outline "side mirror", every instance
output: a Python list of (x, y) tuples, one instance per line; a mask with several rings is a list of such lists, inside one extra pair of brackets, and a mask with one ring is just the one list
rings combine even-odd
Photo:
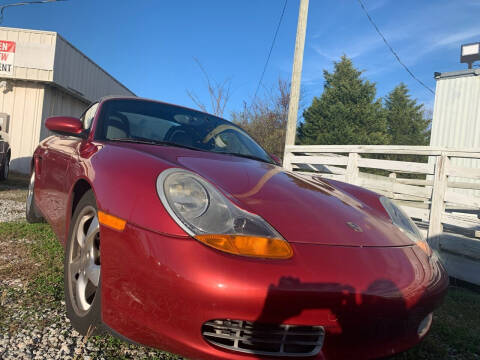
[(280, 158), (273, 154), (269, 154), (269, 155), (274, 161), (278, 166), (282, 166), (282, 160), (281, 162)]
[(58, 117), (53, 117), (47, 118), (45, 124), (46, 128), (53, 132), (63, 135), (79, 137), (84, 137), (83, 129), (81, 121), (78, 118), (72, 117), (56, 116)]

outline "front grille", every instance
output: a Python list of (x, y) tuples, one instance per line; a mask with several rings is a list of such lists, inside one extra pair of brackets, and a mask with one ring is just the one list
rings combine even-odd
[(313, 356), (319, 353), (323, 344), (325, 332), (323, 326), (307, 326), (263, 324), (253, 322), (238, 320), (218, 319), (209, 321), (203, 324), (202, 329), (202, 335), (211, 344), (230, 350), (246, 353), (262, 355), (293, 357), (308, 356)]

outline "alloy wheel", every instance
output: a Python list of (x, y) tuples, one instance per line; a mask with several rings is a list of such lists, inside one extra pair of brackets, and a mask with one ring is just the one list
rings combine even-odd
[(89, 311), (91, 307), (98, 289), (100, 277), (100, 238), (99, 225), (97, 211), (93, 206), (86, 206), (78, 215), (72, 236), (68, 257), (68, 269), (67, 273), (69, 282), (69, 294), (75, 313), (79, 316), (85, 316)]

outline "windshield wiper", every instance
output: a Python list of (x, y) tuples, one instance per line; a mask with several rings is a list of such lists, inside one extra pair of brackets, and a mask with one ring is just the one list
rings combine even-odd
[(270, 164), (274, 164), (273, 163), (265, 159), (251, 155), (238, 153), (230, 152), (214, 152), (218, 154), (223, 154), (235, 156), (246, 158), (263, 162)]
[(156, 144), (156, 142), (152, 140), (131, 138), (115, 138), (111, 139), (107, 139), (108, 141), (123, 142), (139, 143), (146, 144), (152, 144), (152, 145)]
[(180, 144), (174, 142), (164, 141), (155, 140), (144, 138), (140, 138), (134, 137), (136, 138), (120, 138), (108, 139), (109, 141), (124, 142), (139, 143), (143, 144), (156, 145), (173, 146), (198, 151), (208, 151), (202, 149), (191, 146)]
[(155, 143), (159, 145), (172, 146), (177, 147), (191, 149), (191, 150), (207, 152), (209, 151), (207, 150), (191, 146), (180, 144), (174, 142), (164, 141), (159, 141)]

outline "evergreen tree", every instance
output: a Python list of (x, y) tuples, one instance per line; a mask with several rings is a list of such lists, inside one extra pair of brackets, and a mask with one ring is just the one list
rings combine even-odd
[(407, 86), (401, 82), (397, 87), (389, 93), (385, 100), (385, 107), (388, 133), (391, 139), (391, 144), (398, 145), (429, 145), (430, 131), (429, 127), (431, 120), (426, 118), (423, 104), (418, 105), (416, 101), (410, 97)]
[(311, 105), (303, 114), (305, 121), (299, 128), (298, 137), (300, 144), (389, 144), (385, 115), (380, 99), (375, 100), (376, 92), (375, 84), (361, 78), (362, 72), (354, 68), (352, 61), (344, 55), (339, 62), (335, 62), (333, 74), (324, 70), (325, 83), (323, 92), (320, 98), (315, 97)]

